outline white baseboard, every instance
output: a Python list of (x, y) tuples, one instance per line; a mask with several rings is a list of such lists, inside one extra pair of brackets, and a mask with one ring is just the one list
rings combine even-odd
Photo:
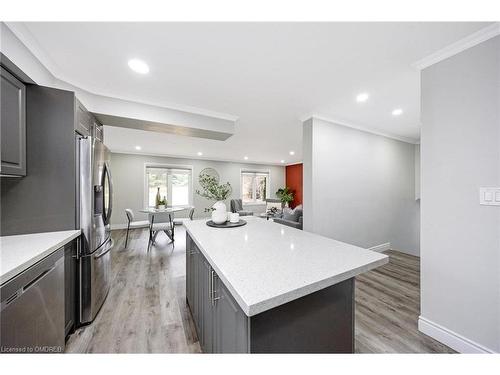
[[(125, 223), (123, 224), (112, 224), (111, 226), (111, 230), (114, 230), (127, 229), (127, 224)], [(148, 227), (149, 224), (146, 222), (144, 225), (136, 226), (133, 228), (130, 229), (144, 228)]]
[(431, 337), (457, 351), (460, 353), (495, 353), (494, 351), (460, 335), (419, 315), (418, 326), (419, 331)]
[(391, 245), (388, 241), (388, 243), (386, 243), (378, 245), (368, 248), (368, 250), (379, 252), (381, 252), (386, 251), (391, 249)]

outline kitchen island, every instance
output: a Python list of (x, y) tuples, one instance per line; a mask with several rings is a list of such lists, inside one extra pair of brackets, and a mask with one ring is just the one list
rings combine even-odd
[(186, 255), (186, 287), (187, 301), (193, 317), (200, 344), (205, 353), (350, 353), (354, 351), (354, 276), (387, 263), (388, 257), (382, 254), (262, 219), (246, 216), (247, 225), (236, 228), (224, 229), (207, 227), (206, 220), (184, 221), (187, 232)]

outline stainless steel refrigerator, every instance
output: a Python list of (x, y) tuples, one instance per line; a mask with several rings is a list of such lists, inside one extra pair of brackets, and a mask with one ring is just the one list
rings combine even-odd
[(111, 267), (111, 250), (113, 246), (110, 228), (110, 221), (112, 210), (112, 197), (113, 193), (110, 166), (110, 152), (102, 142), (91, 137), (84, 137), (77, 135), (77, 190), (76, 196), (80, 198), (78, 208), (79, 225), (82, 231), (81, 249), (78, 261), (79, 277), (79, 304), (78, 309), (80, 325), (92, 322), (102, 306), (110, 289)]

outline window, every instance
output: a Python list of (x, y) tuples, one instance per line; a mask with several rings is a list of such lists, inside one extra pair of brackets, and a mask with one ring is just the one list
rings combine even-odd
[(190, 190), (190, 171), (174, 170), (171, 175), (171, 192), (172, 192), (170, 201), (172, 202), (172, 206), (186, 206), (190, 204), (190, 200), (189, 196)]
[(166, 198), (169, 206), (187, 206), (191, 205), (192, 199), (192, 177), (192, 173), (191, 169), (173, 168), (162, 166), (146, 166), (145, 197), (145, 205), (149, 207), (154, 207), (156, 203), (156, 196), (159, 188), (161, 198)]
[(269, 173), (261, 172), (241, 172), (241, 196), (243, 203), (264, 203), (266, 199), (267, 195), (268, 182), (269, 178)]

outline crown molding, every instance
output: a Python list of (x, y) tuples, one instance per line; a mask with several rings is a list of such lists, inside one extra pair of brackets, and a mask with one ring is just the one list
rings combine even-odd
[(420, 142), (420, 140), (408, 137), (400, 136), (372, 129), (371, 128), (336, 118), (315, 114), (311, 114), (301, 118), (301, 121), (304, 122), (310, 119), (315, 119), (339, 125), (347, 127), (369, 133), (384, 137), (393, 139), (407, 143), (416, 144)]
[(3, 22), (10, 30), (27, 48), (44, 67), (57, 79), (60, 75), (60, 69), (58, 66), (50, 57), (40, 45), (36, 38), (34, 37), (32, 33), (28, 30), (23, 22)]
[(412, 64), (412, 67), (418, 70), (422, 70), (428, 67), (466, 50), (479, 44), (500, 34), (500, 22), (494, 22), (494, 23), (473, 33), (468, 36), (457, 41), (419, 60)]

